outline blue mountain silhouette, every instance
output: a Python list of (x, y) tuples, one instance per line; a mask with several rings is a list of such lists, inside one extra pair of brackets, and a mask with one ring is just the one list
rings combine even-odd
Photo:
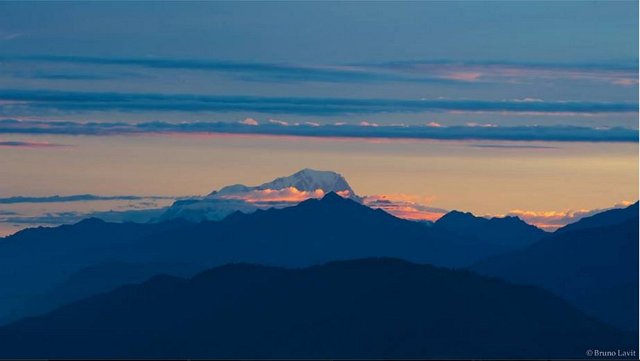
[(471, 269), (482, 274), (499, 277), (512, 282), (541, 286), (557, 294), (586, 312), (620, 328), (638, 332), (638, 228), (638, 202), (626, 208), (603, 212), (558, 230), (551, 237), (537, 242), (528, 247), (484, 260), (475, 265)]
[(276, 358), (280, 359), (341, 358), (580, 358), (589, 347), (618, 348), (634, 347), (637, 339), (591, 319), (548, 292), (531, 287), (511, 285), (467, 272), (414, 264), (394, 259), (381, 258), (335, 262), (303, 269), (286, 269), (244, 264), (227, 265), (206, 271), (190, 279), (167, 276), (159, 276), (139, 285), (128, 286), (63, 307), (42, 317), (28, 318), (0, 329), (0, 356), (25, 358)]
[[(75, 225), (25, 230), (3, 240), (0, 244), (0, 283), (4, 286), (0, 291), (0, 314), (6, 321), (23, 315), (45, 310), (96, 292), (109, 290), (116, 284), (140, 281), (139, 272), (132, 272), (128, 280), (126, 271), (110, 270), (96, 275), (94, 284), (74, 290), (65, 289), (65, 281), (79, 271), (103, 264), (139, 264), (145, 275), (161, 273), (181, 274), (175, 268), (169, 269), (166, 265), (184, 265), (187, 270), (202, 269), (231, 262), (245, 262), (290, 267), (298, 267), (338, 260), (372, 257), (395, 257), (412, 261), (450, 267), (467, 266), (488, 256), (503, 252), (506, 247), (494, 243), (491, 237), (460, 234), (441, 227), (428, 227), (423, 224), (397, 218), (381, 210), (374, 210), (352, 200), (330, 193), (321, 200), (310, 199), (296, 206), (282, 209), (259, 210), (251, 214), (234, 213), (223, 220), (198, 223), (176, 220), (155, 224), (109, 223), (96, 219), (87, 219)], [(524, 227), (523, 231), (516, 230), (511, 234), (515, 242), (530, 236), (530, 227)], [(104, 274), (113, 274), (114, 279), (105, 279)], [(88, 277), (78, 277), (91, 283)]]

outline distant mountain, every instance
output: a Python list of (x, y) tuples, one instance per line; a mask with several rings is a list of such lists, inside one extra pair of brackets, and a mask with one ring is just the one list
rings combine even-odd
[(334, 263), (296, 270), (241, 264), (224, 266), (204, 272), (188, 280), (169, 276), (158, 276), (140, 285), (128, 286), (63, 307), (42, 317), (26, 319), (0, 329), (0, 358), (148, 358), (296, 359), (365, 358), (387, 359), (400, 358), (582, 358), (586, 350), (595, 347), (605, 350), (637, 349), (637, 339), (591, 319), (554, 296), (536, 288), (511, 285), (465, 272), (443, 269), (391, 259), (367, 259)]
[(251, 214), (234, 213), (220, 222), (204, 222), (185, 229), (156, 235), (151, 239), (138, 243), (140, 247), (130, 247), (128, 251), (133, 252), (144, 261), (164, 262), (182, 260), (194, 260), (221, 263), (237, 261), (286, 266), (303, 266), (335, 260), (379, 256), (397, 257), (410, 260), (449, 266), (462, 266), (499, 251), (496, 247), (452, 234), (444, 230), (430, 228), (418, 223), (397, 218), (381, 210), (373, 209), (331, 192), (321, 199), (309, 199), (293, 207), (257, 211)]
[(574, 227), (566, 227), (564, 231), (559, 231), (550, 237), (522, 249), (490, 258), (475, 265), (471, 269), (482, 274), (502, 278), (511, 282), (540, 286), (553, 292), (588, 313), (622, 329), (638, 332), (638, 259), (639, 227), (637, 215), (629, 219), (620, 216), (620, 223), (586, 227), (586, 225), (605, 224), (604, 220), (610, 221), (616, 216), (636, 212), (639, 205), (635, 204), (625, 210), (609, 211), (596, 215)]
[(528, 245), (545, 237), (549, 234), (534, 226), (527, 224), (519, 218), (510, 216), (489, 218), (477, 217), (470, 213), (466, 213), (457, 211), (451, 211), (443, 216), (434, 223), (434, 226), (457, 234), (463, 237), (472, 237), (497, 246), (502, 247), (506, 250), (513, 250)]
[(251, 213), (258, 209), (279, 208), (294, 205), (305, 199), (321, 197), (331, 192), (335, 192), (345, 197), (359, 202), (360, 198), (355, 193), (342, 175), (331, 171), (321, 171), (306, 168), (286, 177), (281, 177), (269, 182), (256, 186), (249, 186), (238, 184), (224, 187), (211, 193), (204, 198), (176, 201), (159, 219), (164, 220), (182, 218), (192, 221), (213, 220), (219, 220), (236, 211)]
[(638, 219), (639, 215), (639, 210), (638, 202), (637, 202), (625, 208), (621, 208), (613, 209), (596, 214), (592, 216), (583, 218), (576, 222), (565, 226), (557, 230), (556, 233), (560, 233), (565, 232), (596, 227), (618, 224), (633, 219)]
[(189, 227), (191, 224), (185, 221), (177, 220), (155, 224), (119, 223), (108, 223), (96, 218), (90, 218), (73, 225), (66, 225), (50, 228), (41, 227), (26, 229), (6, 238), (0, 238), (0, 286), (0, 322), (4, 321), (17, 308), (22, 308), (24, 304), (52, 288), (62, 283), (69, 277), (83, 268), (107, 262), (120, 261), (119, 254), (136, 240), (154, 234), (161, 234), (177, 228)]
[(37, 296), (26, 300), (13, 310), (11, 314), (6, 317), (7, 320), (19, 319), (27, 315), (40, 315), (59, 307), (88, 297), (115, 289), (126, 284), (139, 283), (159, 274), (169, 274), (184, 277), (190, 277), (206, 267), (190, 264), (168, 264), (154, 263), (148, 264), (138, 263), (113, 262), (100, 264), (82, 269), (72, 275), (63, 283)]
[(347, 198), (357, 199), (355, 193), (343, 176), (333, 171), (322, 171), (306, 168), (289, 176), (281, 177), (269, 182), (254, 187), (250, 187), (240, 184), (224, 187), (218, 191), (211, 192), (207, 197), (226, 195), (234, 195), (259, 190), (280, 190), (293, 187), (299, 191), (314, 192), (318, 190), (322, 190), (324, 194), (332, 192), (339, 193), (344, 193)]
[[(0, 296), (0, 321), (14, 317), (37, 297), (40, 310), (46, 310), (47, 299), (41, 296), (53, 292), (75, 273), (85, 268), (102, 264), (123, 262), (129, 264), (183, 264), (201, 268), (235, 262), (243, 262), (292, 267), (306, 266), (336, 260), (370, 257), (394, 257), (417, 262), (452, 267), (463, 267), (503, 251), (504, 247), (470, 236), (465, 236), (443, 229), (397, 218), (381, 210), (375, 210), (330, 192), (323, 199), (309, 199), (296, 206), (280, 209), (259, 210), (251, 214), (235, 213), (221, 221), (194, 223), (178, 220), (154, 224), (108, 223), (95, 219), (86, 220), (75, 225), (25, 230), (0, 241)], [(137, 277), (126, 278), (127, 272), (120, 272), (112, 283), (97, 278), (93, 291), (107, 291), (111, 285), (139, 281)], [(51, 301), (49, 309), (60, 304)]]
[(257, 211), (258, 207), (250, 203), (243, 200), (233, 199), (206, 198), (204, 199), (197, 199), (179, 200), (173, 203), (157, 220), (164, 221), (174, 219), (184, 219), (193, 222), (198, 222), (206, 220), (220, 220), (232, 213), (236, 212), (251, 213)]

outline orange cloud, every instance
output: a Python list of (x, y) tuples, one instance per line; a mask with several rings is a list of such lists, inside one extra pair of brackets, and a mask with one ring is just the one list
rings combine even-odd
[(431, 207), (424, 204), (432, 200), (431, 198), (405, 194), (383, 194), (364, 197), (364, 204), (372, 208), (379, 208), (397, 217), (412, 220), (422, 220), (435, 221), (444, 215), (448, 211), (443, 209)]
[(630, 205), (634, 202), (626, 201), (622, 201), (611, 208), (601, 209), (583, 209), (573, 210), (569, 209), (562, 211), (540, 211), (520, 210), (518, 209), (509, 211), (506, 215), (509, 216), (516, 216), (528, 223), (548, 231), (553, 231), (568, 224), (573, 223), (585, 217), (588, 217), (600, 212), (614, 208), (622, 208)]
[(274, 189), (252, 190), (252, 191), (235, 194), (221, 196), (221, 198), (228, 199), (236, 199), (243, 200), (250, 203), (298, 203), (310, 198), (322, 198), (325, 194), (322, 189), (317, 189), (314, 191), (303, 191), (299, 190), (295, 187), (287, 187), (289, 188), (278, 189)]

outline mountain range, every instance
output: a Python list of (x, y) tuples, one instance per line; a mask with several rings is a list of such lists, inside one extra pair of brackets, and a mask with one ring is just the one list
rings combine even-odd
[(399, 260), (380, 258), (337, 262), (301, 269), (286, 269), (244, 264), (234, 264), (211, 269), (188, 279), (159, 275), (141, 284), (127, 286), (68, 305), (44, 316), (26, 319), (0, 329), (0, 349), (3, 357), (28, 358), (163, 358), (288, 359), (373, 358), (380, 359), (409, 358), (577, 358), (595, 344), (604, 349), (635, 347), (636, 338), (589, 318), (548, 292), (532, 287), (512, 285), (470, 273), (414, 264)]
[(472, 266), (471, 269), (481, 274), (498, 277), (514, 283), (535, 285), (548, 289), (584, 311), (621, 329), (638, 332), (638, 239), (638, 202), (626, 208), (606, 211), (558, 230), (554, 234), (527, 247), (486, 259)]
[[(479, 232), (473, 235), (449, 231), (447, 227), (431, 226), (395, 217), (379, 209), (372, 209), (350, 199), (330, 193), (320, 199), (308, 199), (295, 206), (279, 209), (258, 210), (249, 214), (235, 212), (221, 221), (209, 221), (194, 223), (179, 219), (164, 222), (143, 224), (129, 223), (109, 223), (96, 219), (87, 219), (77, 224), (52, 228), (29, 229), (8, 237), (0, 243), (0, 261), (7, 266), (0, 269), (0, 282), (8, 286), (0, 290), (0, 314), (5, 321), (19, 317), (34, 303), (33, 299), (47, 300), (61, 297), (43, 297), (43, 293), (54, 292), (70, 277), (86, 268), (103, 264), (134, 264), (150, 273), (171, 273), (177, 269), (167, 269), (165, 265), (181, 265), (190, 271), (231, 262), (245, 262), (288, 267), (300, 267), (336, 260), (372, 257), (395, 257), (412, 261), (450, 267), (465, 267), (485, 258), (514, 248), (501, 246), (493, 241), (493, 230), (485, 234)], [(515, 239), (525, 239), (532, 236), (530, 226), (506, 227)], [(106, 282), (98, 277), (91, 289), (108, 290), (114, 282)], [(113, 271), (122, 282), (126, 272)], [(132, 275), (131, 282), (140, 280)], [(47, 302), (39, 302), (39, 308)], [(60, 305), (52, 302), (51, 307)]]
[[(637, 347), (638, 323), (638, 204), (599, 213), (549, 234), (515, 217), (485, 218), (454, 210), (432, 223), (410, 221), (367, 206), (338, 173), (306, 169), (255, 187), (240, 185), (227, 186), (200, 199), (175, 202), (163, 218), (149, 223), (109, 223), (93, 217), (72, 225), (27, 229), (0, 240), (0, 324), (0, 357), (96, 357), (335, 358), (352, 357), (429, 358), (433, 357), (518, 358), (581, 357), (588, 347)], [(81, 346), (69, 346), (74, 338)]]

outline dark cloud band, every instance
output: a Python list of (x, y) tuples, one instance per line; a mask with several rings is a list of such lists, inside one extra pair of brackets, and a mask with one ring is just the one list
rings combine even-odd
[(327, 98), (265, 97), (196, 95), (174, 94), (98, 92), (73, 92), (42, 90), (1, 90), (0, 95), (0, 112), (7, 114), (13, 112), (27, 112), (39, 110), (50, 110), (66, 112), (83, 111), (116, 111), (127, 112), (160, 111), (213, 112), (252, 112), (274, 114), (290, 114), (316, 116), (328, 116), (358, 114), (404, 113), (418, 113), (450, 111), (477, 112), (593, 113), (621, 113), (638, 111), (638, 103), (612, 102), (527, 101), (517, 100), (430, 100)]
[(425, 126), (379, 126), (368, 123), (360, 125), (326, 125), (310, 124), (286, 125), (271, 123), (255, 125), (225, 122), (203, 122), (181, 123), (155, 122), (133, 123), (91, 123), (69, 122), (25, 121), (6, 119), (0, 121), (0, 133), (26, 134), (94, 135), (99, 136), (137, 134), (168, 133), (205, 133), (316, 137), (373, 138), (406, 139), (473, 140), (532, 141), (547, 141), (570, 142), (582, 141), (591, 142), (638, 142), (638, 130), (625, 128), (610, 128), (604, 129), (570, 126), (527, 126), (511, 127), (457, 126), (447, 127)]
[(79, 195), (73, 195), (63, 196), (57, 195), (41, 197), (16, 196), (14, 197), (0, 198), (0, 204), (34, 203), (51, 203), (74, 202), (98, 201), (121, 200), (125, 201), (128, 200), (134, 201), (135, 200), (171, 199), (175, 199), (175, 197), (156, 196), (138, 196), (134, 195), (112, 196), (104, 196), (89, 194), (81, 194)]

